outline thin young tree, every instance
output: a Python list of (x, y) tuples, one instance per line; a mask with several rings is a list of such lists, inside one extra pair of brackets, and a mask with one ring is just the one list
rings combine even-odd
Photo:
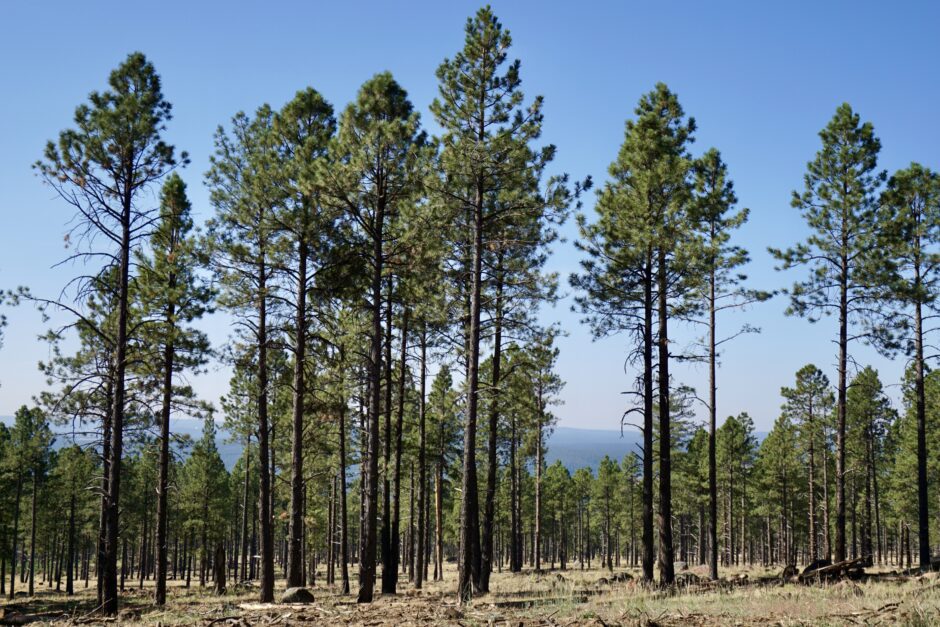
[(833, 394), (829, 380), (824, 373), (810, 363), (796, 372), (796, 380), (793, 388), (781, 387), (781, 395), (784, 399), (782, 414), (798, 428), (807, 451), (807, 491), (808, 541), (809, 561), (814, 561), (819, 557), (818, 540), (818, 523), (816, 499), (818, 477), (817, 444), (820, 440), (823, 425), (832, 409), (834, 402)]
[(786, 250), (771, 248), (770, 252), (780, 261), (780, 271), (803, 266), (809, 271), (809, 277), (792, 287), (787, 315), (797, 315), (815, 323), (825, 315), (837, 315), (837, 332), (836, 467), (835, 471), (836, 513), (834, 558), (837, 562), (846, 559), (846, 397), (850, 342), (872, 334), (865, 331), (877, 318), (876, 304), (872, 299), (875, 286), (881, 282), (876, 273), (882, 262), (883, 250), (877, 244), (877, 193), (886, 174), (877, 170), (877, 160), (881, 145), (870, 122), (862, 123), (859, 115), (847, 103), (839, 106), (834, 116), (820, 134), (822, 147), (808, 164), (802, 193), (793, 192), (792, 206), (800, 211), (811, 232), (806, 241)]
[[(170, 455), (170, 420), (174, 403), (181, 398), (175, 391), (175, 381), (180, 373), (197, 368), (205, 363), (209, 353), (209, 341), (205, 334), (188, 325), (210, 310), (214, 293), (198, 275), (198, 269), (208, 261), (200, 252), (197, 241), (192, 232), (191, 207), (183, 180), (175, 172), (167, 178), (162, 190), (160, 212), (157, 224), (150, 238), (151, 256), (140, 259), (139, 287), (141, 304), (155, 322), (149, 327), (152, 349), (161, 353), (155, 361), (161, 365), (154, 375), (159, 378), (160, 414), (160, 439), (159, 472), (157, 484), (157, 507), (155, 585), (155, 604), (166, 604), (168, 533), (168, 498)], [(191, 398), (191, 391), (185, 390), (182, 394)]]
[(710, 149), (695, 162), (695, 195), (693, 219), (697, 222), (703, 238), (704, 286), (705, 311), (707, 318), (707, 357), (709, 369), (709, 384), (708, 407), (709, 414), (708, 449), (709, 531), (709, 574), (712, 579), (718, 579), (718, 540), (717, 536), (718, 516), (717, 475), (716, 465), (717, 369), (720, 346), (743, 333), (756, 329), (746, 326), (726, 337), (718, 338), (717, 317), (721, 311), (744, 308), (749, 304), (768, 298), (769, 294), (744, 290), (741, 284), (746, 278), (739, 269), (749, 261), (747, 250), (731, 243), (731, 235), (747, 221), (749, 210), (745, 208), (736, 211), (737, 198), (725, 164), (716, 149)]

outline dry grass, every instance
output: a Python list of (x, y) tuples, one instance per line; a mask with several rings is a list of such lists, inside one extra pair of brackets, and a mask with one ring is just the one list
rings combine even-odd
[[(118, 621), (103, 619), (94, 613), (94, 589), (79, 589), (72, 599), (44, 588), (34, 598), (0, 602), (0, 624), (60, 624), (201, 625), (205, 627), (229, 625), (418, 625), (456, 624), (465, 625), (780, 625), (940, 625), (940, 578), (934, 573), (922, 577), (874, 579), (858, 583), (844, 581), (829, 585), (808, 585), (756, 582), (779, 571), (758, 569), (727, 572), (729, 579), (739, 579), (737, 583), (718, 586), (692, 584), (669, 590), (643, 587), (634, 580), (610, 582), (610, 572), (593, 569), (518, 574), (494, 573), (489, 594), (460, 609), (456, 604), (453, 591), (456, 572), (448, 571), (444, 582), (431, 582), (420, 592), (403, 580), (396, 597), (380, 597), (371, 605), (356, 605), (354, 596), (342, 596), (320, 584), (313, 588), (317, 602), (304, 606), (257, 604), (257, 590), (237, 590), (218, 598), (195, 586), (189, 590), (171, 581), (169, 603), (163, 610), (152, 606), (152, 588), (129, 587), (122, 598), (122, 613)], [(278, 581), (277, 597), (282, 591), (283, 581)]]

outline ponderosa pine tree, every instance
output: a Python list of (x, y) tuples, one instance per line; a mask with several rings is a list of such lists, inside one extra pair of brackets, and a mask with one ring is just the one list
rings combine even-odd
[(365, 298), (370, 318), (368, 372), (368, 429), (362, 469), (363, 491), (360, 523), (362, 544), (360, 548), (359, 602), (372, 602), (376, 572), (378, 504), (378, 468), (383, 359), (383, 285), (386, 281), (388, 259), (398, 253), (402, 245), (398, 217), (405, 207), (415, 202), (424, 167), (425, 141), (419, 126), (419, 117), (409, 100), (406, 92), (389, 73), (381, 73), (367, 81), (360, 89), (355, 102), (348, 106), (341, 116), (338, 135), (331, 149), (333, 165), (325, 172), (331, 203), (345, 214), (358, 238), (355, 255), (363, 262), (369, 286)]
[[(545, 166), (554, 156), (554, 146), (534, 149), (530, 146), (541, 135), (542, 101), (540, 96), (524, 108), (518, 60), (507, 63), (511, 36), (487, 6), (466, 21), (464, 48), (441, 64), (437, 71), (440, 95), (431, 105), (431, 110), (442, 130), (438, 163), (439, 179), (437, 192), (445, 204), (454, 207), (457, 223), (467, 225), (460, 260), (467, 263), (463, 280), (467, 283), (467, 318), (464, 347), (467, 353), (467, 404), (462, 482), (458, 595), (461, 602), (469, 601), (474, 591), (485, 592), (483, 548), (481, 544), (476, 459), (477, 420), (481, 388), (479, 374), (481, 360), (484, 260), (491, 237), (499, 237), (490, 226), (518, 203), (499, 197), (509, 190), (520, 190), (520, 181), (531, 180), (538, 181)], [(487, 557), (491, 557), (492, 544), (487, 544)], [(491, 522), (487, 534), (492, 534)]]
[[(725, 506), (726, 566), (736, 565), (744, 561), (747, 544), (745, 534), (747, 526), (747, 485), (755, 460), (757, 445), (753, 422), (747, 413), (742, 413), (737, 416), (729, 416), (718, 430), (717, 445), (717, 458), (724, 485)], [(740, 517), (740, 533), (736, 533), (735, 528), (738, 522), (735, 517), (737, 506), (741, 506), (737, 512)]]
[(769, 294), (744, 290), (741, 284), (746, 278), (739, 269), (750, 260), (746, 250), (730, 242), (732, 233), (747, 221), (749, 209), (734, 210), (737, 200), (726, 166), (717, 150), (711, 149), (695, 162), (695, 195), (693, 219), (698, 222), (704, 244), (702, 253), (705, 270), (704, 300), (707, 319), (707, 347), (709, 370), (709, 394), (708, 399), (709, 421), (708, 456), (710, 541), (709, 572), (712, 579), (718, 579), (718, 564), (717, 513), (718, 507), (716, 462), (717, 362), (720, 346), (744, 332), (753, 331), (752, 327), (746, 326), (726, 338), (717, 337), (717, 315), (722, 311), (742, 308), (751, 303), (769, 298)]
[(818, 542), (818, 521), (816, 503), (818, 477), (816, 473), (818, 468), (817, 453), (817, 444), (827, 445), (821, 438), (824, 424), (833, 407), (834, 399), (829, 380), (822, 372), (811, 363), (797, 371), (794, 388), (781, 387), (781, 395), (784, 399), (782, 414), (797, 427), (806, 447), (808, 466), (807, 485), (809, 560), (814, 561), (819, 557)]
[[(117, 575), (121, 465), (125, 408), (125, 375), (128, 365), (128, 315), (132, 256), (150, 231), (154, 210), (143, 200), (149, 188), (178, 164), (173, 147), (161, 139), (166, 123), (170, 118), (171, 106), (163, 97), (160, 79), (153, 66), (141, 52), (131, 54), (109, 77), (109, 90), (91, 93), (88, 104), (79, 105), (75, 114), (75, 128), (61, 132), (57, 143), (48, 142), (43, 159), (35, 165), (42, 177), (76, 212), (76, 219), (69, 238), (81, 247), (71, 258), (103, 255), (107, 265), (117, 269), (116, 294), (117, 317), (113, 343), (114, 376), (113, 380), (105, 535), (102, 570), (103, 586), (103, 612), (114, 616), (118, 611)], [(94, 276), (78, 281), (78, 301), (84, 300), (82, 292), (95, 282)], [(184, 152), (180, 159), (184, 164), (188, 159)], [(62, 305), (67, 310), (77, 314), (75, 309)]]
[[(597, 203), (598, 221), (592, 225), (580, 216), (581, 238), (578, 245), (589, 257), (582, 262), (583, 274), (572, 276), (572, 285), (582, 293), (575, 300), (597, 338), (625, 331), (633, 336), (635, 347), (628, 360), (642, 362), (642, 373), (637, 379), (640, 405), (627, 410), (625, 416), (634, 412), (643, 414), (644, 508), (643, 541), (643, 578), (653, 579), (653, 423), (654, 403), (659, 407), (659, 433), (668, 445), (660, 447), (660, 502), (659, 515), (661, 575), (668, 584), (674, 579), (671, 524), (670, 397), (668, 319), (677, 313), (675, 303), (692, 292), (691, 262), (699, 256), (690, 215), (692, 162), (687, 151), (695, 126), (694, 120), (686, 118), (677, 98), (664, 84), (658, 84), (654, 90), (642, 97), (635, 111), (636, 119), (627, 122), (624, 141), (616, 161), (609, 166), (612, 179), (599, 194)], [(659, 395), (653, 398), (654, 381), (659, 381)], [(655, 363), (653, 354), (654, 346), (659, 348)], [(659, 365), (654, 377), (654, 363)]]
[(902, 316), (905, 328), (906, 352), (913, 360), (914, 372), (914, 404), (917, 421), (917, 459), (919, 564), (923, 569), (930, 565), (929, 504), (926, 403), (924, 382), (925, 376), (925, 337), (937, 328), (929, 322), (938, 315), (938, 295), (940, 291), (940, 253), (936, 252), (940, 239), (940, 175), (916, 163), (912, 163), (908, 168), (896, 172), (890, 179), (881, 200), (883, 219), (889, 226), (881, 231), (888, 233), (890, 254), (897, 269), (897, 276), (891, 288), (898, 305), (897, 315)]
[(620, 503), (617, 498), (618, 487), (622, 481), (620, 469), (616, 461), (605, 455), (598, 467), (597, 477), (594, 483), (594, 502), (598, 504), (601, 512), (603, 523), (603, 537), (604, 543), (602, 557), (602, 567), (606, 566), (609, 570), (613, 572), (613, 546), (611, 526), (612, 522), (616, 523)]
[(328, 255), (336, 240), (335, 223), (335, 210), (324, 205), (324, 191), (320, 173), (327, 158), (328, 147), (336, 128), (332, 106), (313, 88), (300, 91), (274, 117), (273, 131), (278, 147), (277, 175), (285, 198), (283, 210), (275, 213), (275, 221), (288, 237), (286, 257), (279, 265), (287, 281), (293, 285), (291, 292), (293, 314), (290, 335), (290, 348), (293, 358), (291, 441), (291, 481), (287, 587), (303, 586), (304, 481), (303, 474), (303, 441), (305, 404), (307, 400), (307, 351), (311, 322), (311, 308), (308, 293), (321, 285), (317, 279), (333, 265)]
[[(39, 497), (39, 486), (48, 471), (54, 438), (46, 415), (41, 409), (22, 406), (15, 414), (15, 421), (11, 431), (11, 444), (16, 456), (16, 463), (18, 468), (16, 513), (20, 512), (19, 503), (23, 485), (28, 479), (31, 487), (30, 544), (29, 549), (28, 596), (34, 596), (35, 576), (37, 509)], [(11, 569), (10, 598), (14, 597), (15, 558)], [(14, 556), (18, 520), (14, 518)]]
[(200, 562), (199, 573), (201, 586), (205, 586), (208, 576), (208, 563), (217, 546), (225, 538), (228, 499), (230, 494), (229, 475), (219, 454), (216, 442), (217, 428), (211, 415), (205, 418), (202, 436), (195, 444), (182, 469), (180, 493), (186, 519), (184, 527), (189, 530), (190, 537), (198, 540)]
[(852, 487), (852, 529), (859, 531), (853, 534), (853, 547), (852, 554), (873, 561), (881, 538), (881, 491), (879, 487), (879, 476), (884, 456), (882, 448), (885, 437), (897, 415), (885, 393), (877, 371), (868, 365), (860, 370), (850, 383), (847, 395), (847, 469)]
[(272, 216), (282, 199), (268, 169), (276, 162), (272, 128), (274, 113), (265, 105), (257, 110), (253, 118), (243, 113), (234, 115), (229, 133), (220, 127), (215, 136), (216, 151), (211, 160), (212, 165), (206, 176), (216, 214), (208, 226), (208, 246), (212, 256), (212, 266), (222, 286), (218, 305), (234, 313), (237, 330), (256, 353), (252, 363), (256, 371), (252, 379), (252, 387), (256, 395), (259, 480), (258, 516), (259, 520), (260, 576), (259, 594), (261, 602), (272, 602), (274, 598), (274, 551), (272, 498), (274, 477), (271, 472), (271, 423), (269, 416), (271, 374), (269, 356), (275, 333), (270, 320), (274, 307), (277, 236), (278, 230)]
[[(810, 271), (807, 280), (793, 284), (786, 313), (808, 318), (813, 323), (823, 316), (835, 314), (838, 318), (837, 333), (838, 359), (836, 441), (836, 509), (834, 559), (840, 561), (846, 558), (846, 529), (845, 460), (847, 370), (849, 342), (870, 333), (877, 320), (876, 303), (872, 302), (875, 272), (884, 267), (881, 257), (885, 251), (877, 244), (877, 192), (886, 175), (877, 170), (877, 159), (881, 144), (871, 123), (862, 123), (858, 114), (847, 104), (842, 104), (820, 135), (822, 147), (807, 166), (803, 193), (793, 192), (792, 206), (800, 210), (812, 233), (806, 241), (786, 250), (771, 248), (770, 252), (781, 262), (780, 270), (804, 266)], [(849, 329), (862, 324), (864, 329), (850, 337)]]
[(160, 353), (155, 360), (161, 366), (152, 374), (159, 379), (160, 413), (160, 438), (159, 475), (157, 481), (155, 603), (163, 606), (166, 602), (168, 531), (168, 481), (170, 461), (170, 420), (174, 404), (182, 396), (192, 398), (192, 390), (175, 391), (175, 380), (180, 373), (198, 368), (206, 362), (209, 350), (208, 336), (189, 325), (210, 310), (214, 294), (196, 272), (207, 263), (192, 232), (191, 207), (183, 180), (175, 172), (166, 179), (161, 194), (160, 216), (150, 239), (151, 256), (140, 260), (139, 286), (143, 308), (155, 320), (150, 327), (150, 349)]

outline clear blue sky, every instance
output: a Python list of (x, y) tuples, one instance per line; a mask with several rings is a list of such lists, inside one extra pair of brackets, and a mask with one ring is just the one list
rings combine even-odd
[[(765, 247), (790, 245), (805, 235), (799, 216), (789, 205), (790, 191), (801, 187), (804, 167), (819, 146), (817, 133), (841, 102), (848, 101), (874, 126), (883, 143), (882, 166), (892, 171), (914, 160), (940, 169), (940, 36), (940, 4), (928, 2), (567, 2), (494, 2), (494, 10), (512, 34), (527, 94), (546, 96), (544, 139), (559, 146), (554, 171), (603, 180), (637, 99), (658, 81), (667, 82), (699, 125), (695, 151), (718, 146), (728, 163), (742, 203), (753, 210), (738, 242), (751, 250), (753, 286), (779, 289), (795, 277), (776, 273)], [(376, 72), (390, 69), (431, 124), (427, 108), (436, 92), (435, 67), (462, 46), (464, 21), (479, 5), (467, 2), (134, 3), (98, 2), (5, 3), (0, 28), (0, 200), (0, 288), (28, 284), (39, 294), (55, 296), (71, 270), (51, 267), (65, 255), (62, 242), (70, 212), (29, 170), (47, 141), (70, 123), (75, 106), (92, 90), (104, 87), (108, 72), (131, 51), (142, 50), (155, 64), (175, 112), (168, 138), (193, 157), (184, 173), (198, 215), (211, 213), (203, 183), (214, 128), (237, 111), (268, 102), (277, 107), (308, 84), (319, 90), (339, 109), (352, 99), (359, 84)], [(834, 377), (833, 322), (815, 324), (783, 317), (783, 298), (725, 320), (726, 329), (745, 321), (763, 328), (763, 334), (739, 339), (727, 349), (720, 372), (719, 415), (749, 410), (759, 429), (768, 430), (779, 410), (779, 390), (805, 362), (814, 362)], [(633, 377), (623, 372), (624, 338), (593, 343), (566, 301), (543, 313), (546, 320), (560, 320), (570, 335), (561, 341), (560, 373), (568, 383), (558, 413), (562, 425), (614, 429), (625, 406), (621, 392)], [(48, 353), (35, 337), (43, 328), (34, 310), (11, 311), (6, 343), (0, 354), (0, 414), (10, 414), (44, 385), (34, 365)], [(569, 223), (551, 265), (565, 276), (578, 267)], [(857, 360), (876, 365), (888, 385), (897, 382), (902, 368), (856, 346)], [(207, 398), (215, 399), (226, 387), (227, 372), (218, 370), (195, 382)], [(677, 379), (703, 388), (703, 369), (679, 368)], [(228, 329), (222, 320), (205, 322), (215, 341), (224, 341)]]

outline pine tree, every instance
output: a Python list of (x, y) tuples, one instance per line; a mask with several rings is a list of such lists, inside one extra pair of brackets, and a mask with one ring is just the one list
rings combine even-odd
[(897, 277), (891, 288), (905, 329), (906, 351), (913, 359), (914, 371), (914, 405), (917, 418), (917, 460), (919, 559), (921, 569), (930, 566), (929, 515), (929, 499), (927, 461), (927, 411), (925, 393), (925, 337), (936, 328), (928, 322), (937, 315), (937, 298), (940, 291), (940, 253), (935, 251), (940, 239), (940, 175), (916, 163), (912, 163), (909, 168), (896, 172), (890, 179), (881, 200), (886, 226), (882, 231), (888, 235), (889, 241), (887, 245), (897, 269)]
[[(128, 311), (130, 307), (131, 258), (149, 232), (153, 212), (144, 201), (147, 190), (178, 164), (172, 147), (161, 138), (172, 107), (163, 97), (160, 79), (153, 66), (141, 52), (131, 54), (109, 77), (109, 91), (91, 93), (89, 105), (79, 105), (75, 114), (76, 128), (60, 132), (58, 143), (48, 142), (43, 159), (35, 164), (42, 177), (76, 212), (77, 218), (71, 234), (80, 247), (72, 258), (103, 255), (109, 265), (116, 269), (117, 318), (113, 341), (114, 384), (112, 392), (110, 460), (105, 508), (106, 531), (103, 552), (103, 611), (114, 616), (118, 611), (117, 574), (121, 465), (126, 399), (125, 373), (128, 367)], [(94, 276), (79, 280), (79, 300), (83, 300), (83, 290), (95, 284)], [(98, 248), (101, 241), (111, 243), (110, 247)], [(184, 152), (180, 162), (188, 161)]]
[[(599, 194), (597, 205), (598, 221), (591, 225), (580, 215), (581, 239), (578, 246), (589, 255), (582, 263), (583, 273), (572, 277), (572, 285), (583, 293), (575, 299), (596, 337), (625, 332), (633, 335), (635, 346), (628, 359), (642, 363), (642, 373), (638, 380), (640, 405), (625, 412), (643, 414), (644, 502), (643, 549), (643, 577), (653, 579), (653, 408), (659, 403), (659, 431), (667, 446), (661, 447), (660, 465), (659, 560), (663, 580), (670, 584), (674, 578), (671, 528), (670, 395), (668, 318), (683, 315), (682, 299), (692, 293), (694, 274), (690, 267), (700, 253), (690, 215), (692, 162), (687, 151), (696, 123), (686, 118), (675, 94), (661, 83), (652, 92), (642, 97), (635, 111), (636, 119), (627, 122), (624, 141), (616, 160), (610, 167), (611, 180)], [(658, 397), (653, 396), (654, 381), (659, 380)], [(654, 378), (653, 365), (658, 362), (658, 372)], [(653, 353), (654, 346), (659, 349), (655, 363)]]
[[(465, 429), (458, 593), (461, 602), (469, 601), (474, 591), (483, 593), (489, 583), (484, 571), (490, 568), (492, 523), (485, 511), (484, 548), (481, 544), (476, 461), (476, 439), (481, 386), (479, 374), (481, 359), (484, 263), (491, 237), (500, 238), (494, 224), (514, 210), (535, 211), (536, 215), (550, 212), (544, 200), (532, 202), (530, 181), (538, 181), (545, 166), (555, 156), (553, 145), (535, 151), (529, 146), (541, 136), (542, 100), (539, 96), (527, 107), (523, 106), (518, 60), (507, 63), (511, 37), (489, 8), (485, 6), (466, 22), (464, 48), (441, 64), (437, 71), (440, 95), (431, 105), (431, 110), (442, 129), (441, 148), (437, 165), (440, 180), (437, 192), (445, 204), (454, 207), (456, 222), (467, 227), (460, 253), (468, 286), (464, 348), (467, 352), (467, 412)], [(493, 493), (488, 486), (487, 502), (492, 502)], [(505, 192), (519, 192), (523, 194), (515, 198)]]
[(877, 158), (881, 145), (870, 122), (864, 124), (848, 104), (842, 104), (820, 135), (822, 147), (806, 168), (804, 193), (793, 192), (792, 206), (800, 210), (812, 232), (806, 241), (786, 250), (769, 249), (781, 263), (780, 270), (806, 266), (810, 274), (805, 281), (794, 284), (787, 314), (805, 317), (814, 323), (823, 316), (835, 314), (838, 318), (838, 356), (836, 450), (836, 517), (835, 560), (840, 561), (846, 558), (846, 537), (845, 454), (847, 370), (850, 326), (863, 325), (863, 331), (853, 334), (854, 339), (877, 330), (869, 327), (878, 321), (877, 311), (871, 299), (874, 272), (882, 264), (879, 257), (884, 252), (876, 243), (877, 219), (877, 190), (886, 176), (877, 170)]
[(293, 318), (291, 326), (291, 350), (294, 360), (291, 432), (291, 486), (287, 586), (293, 587), (303, 586), (303, 513), (304, 509), (303, 452), (304, 414), (307, 391), (306, 385), (307, 353), (311, 322), (311, 306), (307, 295), (316, 288), (323, 288), (321, 275), (333, 265), (329, 254), (336, 243), (335, 210), (324, 206), (324, 187), (320, 173), (327, 159), (327, 150), (336, 128), (332, 107), (315, 89), (307, 88), (299, 93), (275, 115), (273, 130), (278, 146), (277, 176), (285, 194), (284, 210), (275, 213), (275, 221), (288, 236), (290, 249), (280, 265), (287, 281), (293, 284), (292, 292)]
[(168, 177), (162, 189), (159, 221), (150, 239), (151, 257), (141, 259), (139, 280), (143, 307), (154, 319), (153, 333), (149, 338), (151, 349), (161, 353), (155, 360), (161, 367), (152, 375), (160, 380), (160, 454), (157, 487), (156, 571), (155, 601), (158, 606), (166, 603), (167, 554), (168, 546), (168, 481), (170, 461), (170, 419), (174, 402), (193, 396), (191, 389), (177, 390), (174, 383), (179, 374), (202, 366), (208, 358), (209, 342), (204, 333), (187, 326), (210, 310), (214, 294), (196, 272), (207, 263), (192, 232), (191, 206), (186, 194), (186, 185), (175, 172)]
[(704, 300), (706, 304), (708, 333), (707, 346), (709, 369), (709, 395), (708, 400), (709, 420), (708, 456), (710, 541), (709, 572), (712, 579), (718, 579), (717, 501), (716, 438), (717, 396), (717, 362), (720, 346), (742, 333), (755, 330), (748, 326), (727, 337), (717, 337), (717, 315), (722, 311), (742, 308), (751, 303), (767, 299), (769, 294), (744, 290), (741, 284), (746, 278), (738, 269), (749, 261), (747, 250), (730, 243), (732, 232), (741, 227), (747, 220), (749, 212), (746, 208), (733, 212), (737, 199), (724, 162), (716, 149), (711, 149), (695, 162), (695, 184), (696, 194), (693, 217), (698, 222), (704, 243), (703, 257), (705, 268)]
[[(799, 430), (807, 451), (808, 482), (807, 487), (809, 556), (810, 561), (814, 561), (819, 557), (816, 501), (817, 471), (817, 447), (820, 442), (824, 424), (833, 406), (834, 399), (828, 378), (815, 365), (809, 364), (800, 369), (796, 374), (796, 382), (793, 388), (781, 387), (781, 395), (786, 400), (781, 411)], [(826, 446), (824, 439), (821, 445)]]
[(366, 269), (368, 285), (366, 294), (367, 310), (370, 317), (368, 371), (368, 433), (362, 466), (363, 488), (360, 526), (361, 530), (360, 565), (358, 602), (372, 602), (376, 572), (378, 504), (378, 464), (383, 361), (383, 303), (387, 302), (382, 288), (386, 281), (388, 260), (401, 250), (400, 213), (415, 201), (424, 168), (425, 136), (419, 129), (419, 119), (404, 89), (387, 73), (375, 75), (361, 87), (355, 102), (348, 106), (341, 116), (338, 135), (331, 149), (333, 165), (325, 172), (331, 203), (344, 213), (354, 233), (356, 253)]
[(271, 177), (269, 168), (275, 161), (275, 145), (271, 130), (274, 114), (266, 104), (257, 110), (253, 118), (243, 113), (234, 115), (229, 133), (220, 127), (215, 134), (215, 155), (211, 158), (212, 167), (206, 176), (216, 214), (208, 226), (208, 243), (213, 269), (222, 287), (218, 304), (236, 317), (236, 329), (245, 343), (251, 345), (256, 354), (251, 362), (256, 371), (252, 378), (252, 387), (256, 395), (259, 483), (258, 511), (260, 546), (260, 602), (274, 601), (274, 551), (272, 499), (273, 489), (270, 410), (272, 376), (269, 352), (277, 336), (270, 319), (276, 308), (275, 259), (279, 243), (273, 214), (283, 196)]
[(204, 586), (207, 580), (210, 555), (214, 552), (216, 545), (224, 540), (228, 513), (228, 503), (230, 496), (229, 475), (219, 454), (216, 442), (217, 430), (212, 416), (205, 418), (202, 436), (195, 444), (183, 467), (180, 494), (186, 518), (185, 528), (189, 530), (191, 538), (198, 537), (200, 561), (200, 584)]

